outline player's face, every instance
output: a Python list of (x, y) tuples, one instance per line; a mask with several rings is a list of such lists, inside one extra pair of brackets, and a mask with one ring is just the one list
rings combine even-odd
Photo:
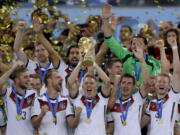
[(80, 57), (79, 48), (71, 48), (68, 58), (69, 61), (71, 66), (74, 67), (78, 64)]
[(116, 62), (114, 63), (113, 63), (112, 67), (108, 70), (110, 75), (121, 75), (122, 71), (122, 64), (120, 62)]
[[(145, 51), (147, 47), (144, 43), (144, 42), (143, 38), (136, 37), (132, 39), (131, 49), (134, 51), (136, 51), (136, 50), (138, 46), (143, 48), (144, 52)], [(139, 42), (140, 40), (142, 44), (139, 44), (138, 40)]]
[(149, 79), (148, 84), (148, 92), (152, 94), (156, 93), (157, 91), (156, 87), (155, 86), (156, 80), (154, 79)]
[(38, 61), (44, 63), (42, 62), (46, 62), (48, 57), (48, 53), (46, 49), (45, 49), (43, 45), (37, 45), (35, 48), (35, 55)]
[(160, 95), (166, 95), (168, 91), (170, 88), (170, 82), (168, 77), (164, 76), (157, 76), (156, 82), (157, 94)]
[(134, 84), (133, 83), (133, 79), (129, 77), (124, 77), (121, 82), (120, 84), (120, 88), (122, 93), (122, 96), (126, 97), (130, 97), (131, 95), (132, 90), (135, 88)]
[(21, 73), (19, 77), (18, 76), (19, 86), (20, 88), (25, 89), (29, 88), (30, 76), (28, 71)]
[(94, 79), (90, 77), (86, 77), (85, 79), (84, 77), (83, 87), (82, 85), (86, 98), (90, 99), (94, 99), (96, 95), (96, 91), (98, 88), (98, 82)]
[(42, 84), (40, 79), (38, 78), (33, 78), (29, 79), (32, 80), (30, 82), (31, 88), (36, 89), (39, 93), (42, 87)]
[(51, 77), (52, 81), (52, 86), (55, 90), (60, 91), (61, 91), (62, 87), (62, 79), (58, 72), (53, 72)]

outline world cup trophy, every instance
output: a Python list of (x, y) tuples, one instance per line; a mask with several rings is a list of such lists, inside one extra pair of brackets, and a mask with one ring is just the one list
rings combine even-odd
[(90, 39), (86, 37), (82, 37), (82, 39), (81, 37), (78, 43), (79, 48), (85, 53), (84, 58), (83, 62), (82, 60), (82, 65), (86, 67), (92, 66), (93, 64), (93, 62), (91, 56), (91, 49), (93, 44), (91, 40)]

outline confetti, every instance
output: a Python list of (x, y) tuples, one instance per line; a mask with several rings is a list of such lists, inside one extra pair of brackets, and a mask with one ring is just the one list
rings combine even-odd
[(158, 0), (154, 0), (154, 3), (159, 3), (159, 1)]

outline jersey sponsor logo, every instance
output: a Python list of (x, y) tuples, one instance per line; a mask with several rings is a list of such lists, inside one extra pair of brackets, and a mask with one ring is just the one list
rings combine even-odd
[[(63, 101), (58, 102), (58, 105), (57, 112), (66, 110), (67, 106), (67, 100), (63, 100)], [(40, 108), (45, 105), (49, 106), (48, 107), (48, 110), (51, 111), (50, 107), (47, 101), (44, 101), (40, 99), (38, 99), (38, 100), (40, 104)], [(54, 110), (55, 107), (55, 103), (51, 103)]]
[[(35, 93), (34, 93), (30, 95), (24, 99), (24, 102), (22, 108), (23, 109), (30, 107), (34, 101), (35, 95)], [(15, 96), (14, 92), (11, 92), (10, 97), (15, 104), (16, 104), (15, 97)], [(21, 99), (18, 97), (18, 103), (20, 104)]]
[[(152, 111), (157, 111), (156, 102), (151, 101), (150, 104), (149, 110)], [(165, 104), (169, 98), (169, 96), (167, 94), (165, 97), (165, 100), (163, 104)]]
[[(117, 112), (121, 113), (120, 103), (119, 105), (119, 103), (115, 103), (114, 107), (111, 109), (111, 112)], [(123, 110), (126, 110), (127, 104), (127, 102), (123, 104)], [(132, 97), (131, 101), (130, 106), (132, 106), (134, 102), (134, 99)]]

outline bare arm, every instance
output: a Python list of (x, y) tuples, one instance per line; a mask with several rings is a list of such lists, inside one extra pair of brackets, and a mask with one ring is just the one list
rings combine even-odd
[(32, 120), (32, 124), (35, 129), (38, 129), (41, 124), (41, 122), (46, 113), (47, 111), (48, 113), (48, 107), (49, 106), (46, 105), (42, 106), (41, 111), (41, 113), (37, 116), (32, 117), (31, 122)]
[(45, 114), (43, 114), (41, 113), (40, 115), (32, 117), (32, 124), (35, 129), (39, 128), (39, 127), (41, 124), (41, 122)]
[(18, 32), (17, 30), (16, 37), (14, 43), (14, 50), (19, 60), (20, 60), (26, 65), (28, 61), (28, 59), (24, 52), (21, 50), (22, 41), (24, 26), (25, 28), (26, 23), (22, 21), (20, 21), (18, 25), (19, 25), (18, 28)]
[[(106, 3), (103, 8), (102, 10), (103, 22), (102, 28), (104, 33), (105, 37), (109, 37), (112, 36), (114, 31), (115, 31), (117, 23), (117, 19), (116, 21), (114, 14), (111, 14), (110, 10), (111, 12), (111, 5), (110, 5)], [(111, 16), (111, 24), (109, 23), (109, 19)]]
[(117, 91), (118, 85), (120, 81), (121, 76), (119, 75), (115, 75), (114, 78), (115, 78), (113, 86), (112, 85), (111, 95), (108, 101), (108, 105), (107, 108), (108, 112), (112, 109), (115, 103), (117, 96)]
[(180, 63), (179, 56), (177, 48), (177, 42), (176, 45), (172, 45), (173, 57), (173, 69), (174, 69), (173, 73), (172, 86), (174, 90), (174, 91), (178, 93), (180, 90), (180, 86), (179, 82), (180, 78), (180, 69), (179, 71), (180, 67)]
[(107, 135), (110, 134), (108, 135), (113, 135), (114, 129), (114, 123), (112, 121), (111, 123), (107, 123), (106, 130)]
[(138, 41), (136, 41), (138, 44), (136, 51), (134, 50), (133, 52), (136, 58), (140, 61), (142, 72), (143, 82), (140, 88), (140, 92), (143, 98), (144, 98), (146, 97), (148, 92), (146, 87), (147, 87), (148, 82), (149, 78), (148, 72), (145, 61), (144, 56), (142, 44), (143, 45), (142, 41), (143, 42), (142, 40), (136, 39)]
[(81, 68), (81, 59), (78, 64), (71, 74), (67, 81), (68, 81), (67, 84), (68, 82), (68, 86), (71, 87), (67, 89), (69, 89), (70, 97), (71, 95), (73, 99), (78, 93), (79, 89), (79, 87), (77, 86), (73, 86), (78, 84), (77, 83), (78, 80), (77, 80), (79, 72)]
[(3, 74), (4, 73), (10, 69), (11, 68), (7, 65), (1, 62), (0, 63), (0, 70)]
[(103, 70), (94, 62), (94, 68), (95, 68), (97, 72), (99, 77), (100, 77), (103, 82), (102, 91), (105, 96), (109, 96), (110, 95), (110, 91), (111, 87), (110, 80), (109, 78)]
[(38, 34), (39, 40), (46, 49), (48, 52), (50, 56), (50, 59), (54, 67), (54, 68), (58, 68), (58, 67), (60, 63), (60, 61), (64, 61), (62, 59), (54, 49), (51, 44), (44, 36), (41, 29), (42, 29), (42, 25), (41, 25), (38, 17), (35, 17), (33, 20), (33, 27), (34, 31)]
[(175, 123), (174, 128), (174, 135), (180, 135), (180, 130), (178, 128), (178, 123)]
[(10, 76), (18, 66), (22, 65), (22, 62), (18, 61), (19, 62), (15, 62), (17, 63), (15, 64), (5, 73), (0, 77), (0, 95), (4, 95), (6, 92), (6, 86), (5, 85), (8, 80)]
[(79, 122), (82, 109), (81, 107), (77, 107), (75, 110), (76, 114), (75, 118), (74, 116), (71, 116), (67, 117), (67, 121), (69, 126), (72, 128), (76, 128), (78, 126)]
[(156, 45), (160, 50), (161, 60), (160, 61), (162, 72), (163, 73), (169, 73), (170, 63), (167, 59), (166, 56), (164, 46), (164, 42), (162, 40), (158, 40), (157, 42), (156, 40)]
[(96, 63), (100, 66), (101, 66), (105, 55), (108, 49), (108, 47), (104, 41), (103, 43), (100, 48), (100, 49), (97, 54), (95, 58), (96, 59)]
[(143, 128), (149, 124), (150, 122), (150, 116), (149, 116), (146, 114), (144, 114), (141, 119), (141, 128)]

